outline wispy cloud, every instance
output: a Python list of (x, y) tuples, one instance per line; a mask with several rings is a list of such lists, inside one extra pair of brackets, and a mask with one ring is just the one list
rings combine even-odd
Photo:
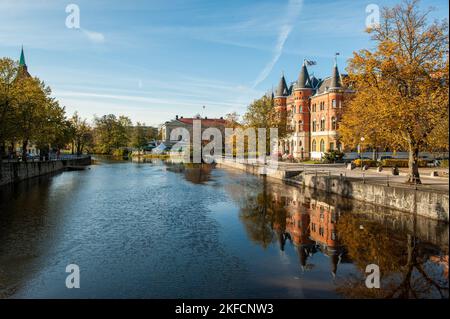
[(102, 33), (81, 28), (82, 33), (92, 42), (95, 43), (102, 43), (105, 41), (105, 37)]
[(254, 83), (253, 88), (257, 86), (266, 79), (279, 59), (283, 51), (284, 46), (287, 39), (292, 30), (296, 20), (299, 15), (303, 2), (303, 0), (289, 0), (287, 8), (287, 13), (286, 18), (283, 24), (280, 29), (280, 33), (278, 35), (277, 41), (272, 59), (270, 60), (259, 74)]

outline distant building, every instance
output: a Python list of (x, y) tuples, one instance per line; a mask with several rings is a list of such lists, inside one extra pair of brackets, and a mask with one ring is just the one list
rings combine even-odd
[[(161, 134), (163, 142), (172, 142), (183, 141), (180, 135), (171, 139), (171, 133), (174, 129), (181, 128), (185, 128), (189, 132), (190, 136), (190, 142), (192, 142), (193, 134), (193, 124), (195, 120), (201, 121), (201, 130), (202, 134), (207, 128), (213, 127), (219, 129), (224, 139), (225, 135), (225, 128), (227, 121), (222, 118), (216, 119), (200, 118), (202, 117), (194, 118), (185, 118), (176, 116), (175, 120), (168, 121), (163, 124), (161, 128)], [(188, 142), (186, 139), (184, 142)]]

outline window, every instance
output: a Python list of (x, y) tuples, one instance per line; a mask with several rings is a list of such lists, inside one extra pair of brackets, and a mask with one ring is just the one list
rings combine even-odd
[(314, 133), (316, 130), (316, 126), (317, 124), (315, 118), (313, 121), (313, 126), (312, 129)]
[(320, 152), (325, 152), (325, 143), (323, 139), (320, 141)]
[(324, 229), (325, 228), (321, 227), (319, 229), (319, 235), (323, 237), (324, 235)]
[(298, 125), (299, 131), (303, 131), (303, 121), (299, 120), (301, 121), (298, 121)]
[(330, 143), (330, 149), (329, 147), (330, 151), (334, 151), (334, 143)]
[(325, 107), (325, 103), (324, 102), (320, 102), (320, 110), (323, 111)]
[(299, 113), (302, 113), (303, 111), (303, 109), (301, 105), (299, 108)]
[(337, 118), (333, 117), (332, 116), (331, 121), (332, 130), (336, 130), (337, 129), (336, 124), (336, 119)]
[(332, 107), (335, 108), (336, 108), (336, 101), (334, 98), (332, 101)]
[(312, 108), (312, 112), (316, 112), (316, 104), (313, 104)]
[(313, 140), (312, 145), (312, 151), (315, 152), (316, 150), (316, 140)]
[(325, 118), (322, 118), (320, 122), (320, 131), (324, 131), (325, 129)]

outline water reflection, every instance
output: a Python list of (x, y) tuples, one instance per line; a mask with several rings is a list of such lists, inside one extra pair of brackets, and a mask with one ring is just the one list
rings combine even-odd
[[(155, 298), (218, 298), (222, 297), (237, 298), (254, 297), (321, 298), (328, 297), (401, 298), (448, 297), (448, 225), (424, 218), (385, 209), (368, 204), (282, 184), (276, 181), (244, 174), (237, 171), (217, 170), (206, 164), (187, 165), (152, 160), (147, 163), (117, 162), (102, 160), (100, 164), (87, 171), (68, 172), (52, 177), (41, 178), (0, 189), (0, 297)], [(72, 262), (80, 263), (83, 270), (83, 290), (65, 290), (65, 266)], [(368, 289), (364, 286), (366, 265), (379, 264), (382, 277), (382, 289)]]
[(207, 182), (212, 179), (211, 173), (215, 165), (207, 164), (202, 164), (196, 163), (198, 164), (191, 163), (187, 164), (180, 162), (176, 162), (164, 161), (167, 170), (172, 172), (179, 173), (183, 174), (185, 179), (190, 182), (196, 184), (202, 184)]
[[(281, 252), (285, 250), (286, 243), (290, 242), (296, 247), (301, 269), (307, 271), (314, 268), (314, 264), (308, 263), (308, 259), (318, 253), (328, 256), (330, 261), (329, 269), (334, 278), (341, 263), (353, 263), (357, 270), (350, 276), (338, 282), (337, 291), (347, 297), (408, 298), (448, 297), (448, 225), (417, 216), (413, 216), (385, 209), (368, 204), (348, 200), (305, 189), (285, 188), (287, 186), (262, 178), (263, 186), (259, 189), (238, 185), (239, 189), (229, 191), (241, 207), (239, 215), (250, 239), (265, 248), (277, 240)], [(365, 285), (365, 269), (368, 264), (377, 264), (380, 268), (382, 281), (381, 285), (382, 289), (368, 289)]]

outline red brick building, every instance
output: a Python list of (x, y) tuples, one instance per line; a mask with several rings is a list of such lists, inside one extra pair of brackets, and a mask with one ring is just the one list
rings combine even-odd
[(340, 144), (337, 132), (338, 125), (342, 115), (343, 105), (346, 95), (354, 93), (343, 85), (343, 77), (339, 72), (336, 62), (332, 70), (332, 75), (323, 79), (318, 79), (308, 73), (306, 59), (302, 66), (297, 80), (288, 86), (284, 75), (282, 75), (276, 90), (273, 94), (275, 108), (280, 112), (291, 132), (288, 137), (279, 142), (280, 151), (284, 154), (289, 154), (298, 159), (320, 159), (325, 152), (341, 149), (342, 145)]

